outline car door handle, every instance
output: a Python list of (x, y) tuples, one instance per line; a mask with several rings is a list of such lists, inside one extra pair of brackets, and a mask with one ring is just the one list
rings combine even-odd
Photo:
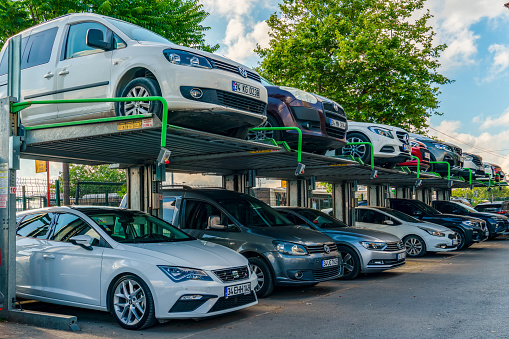
[(54, 75), (54, 74), (50, 72), (46, 74), (45, 73), (44, 78), (49, 79), (55, 76)]
[(69, 71), (68, 70), (64, 70), (60, 72), (59, 71), (58, 75), (63, 76), (69, 74)]
[(49, 259), (47, 260), (51, 259), (55, 259), (55, 256), (53, 255), (43, 255), (44, 260), (45, 259)]

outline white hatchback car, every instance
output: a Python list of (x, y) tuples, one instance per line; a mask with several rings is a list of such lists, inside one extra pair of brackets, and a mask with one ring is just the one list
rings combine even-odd
[[(373, 143), (375, 163), (384, 167), (391, 168), (398, 164), (411, 159), (411, 147), (409, 143), (409, 137), (408, 132), (400, 128), (387, 125), (371, 123), (348, 121), (348, 130), (346, 138), (348, 143), (361, 142), (368, 142)], [(335, 155), (350, 155), (355, 158), (359, 158), (365, 163), (370, 163), (371, 148), (367, 145), (349, 145), (335, 151)]]
[(122, 327), (129, 329), (141, 329), (155, 324), (157, 319), (192, 318), (208, 317), (241, 309), (257, 304), (257, 299), (254, 291), (257, 281), (245, 257), (223, 246), (209, 242), (197, 240), (167, 223), (145, 213), (117, 208), (91, 207), (57, 207), (28, 211), (17, 214), (17, 220), (16, 295), (20, 297), (58, 304), (111, 312)]
[[(22, 100), (82, 99), (93, 98), (162, 96), (169, 102), (169, 123), (185, 127), (242, 138), (246, 136), (249, 128), (263, 124), (266, 119), (267, 92), (256, 72), (238, 63), (217, 55), (174, 44), (151, 31), (129, 23), (101, 15), (82, 13), (66, 15), (33, 27), (19, 33), (22, 37), (22, 72), (21, 92)], [(22, 124), (31, 125), (115, 115), (128, 115), (154, 113), (161, 117), (163, 108), (160, 102), (131, 102), (123, 104), (99, 103), (47, 105), (35, 105), (21, 111)], [(7, 91), (7, 47), (6, 43), (0, 57), (0, 97), (5, 96)]]
[(382, 207), (366, 207), (356, 207), (356, 219), (355, 226), (372, 229), (389, 233), (394, 235), (402, 239), (409, 257), (418, 257), (422, 256), (427, 252), (434, 252), (451, 251), (456, 249), (458, 245), (457, 234), (448, 228), (436, 224), (425, 222), (393, 209)]

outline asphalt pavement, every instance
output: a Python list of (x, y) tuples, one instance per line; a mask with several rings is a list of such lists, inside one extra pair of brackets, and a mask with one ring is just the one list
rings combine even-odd
[(508, 275), (509, 240), (503, 239), (476, 244), (465, 250), (440, 254), (430, 254), (420, 259), (408, 259), (406, 265), (397, 269), (378, 274), (364, 275), (353, 281), (331, 281), (308, 288), (278, 288), (272, 296), (260, 300), (259, 305), (234, 313), (201, 321), (187, 320), (175, 320), (141, 331), (128, 331), (121, 328), (108, 313), (37, 303), (29, 304), (25, 307), (58, 313), (76, 315), (81, 331), (76, 333), (46, 329), (0, 321), (0, 338), (126, 338), (222, 338), (321, 338), (509, 338), (509, 300)]

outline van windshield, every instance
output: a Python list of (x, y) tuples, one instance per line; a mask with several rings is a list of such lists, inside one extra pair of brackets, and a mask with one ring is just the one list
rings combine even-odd
[(166, 44), (171, 42), (169, 40), (151, 31), (136, 25), (131, 24), (126, 22), (110, 18), (106, 18), (110, 23), (127, 35), (130, 39), (138, 41), (144, 41), (160, 43), (164, 43)]
[(239, 222), (246, 227), (256, 226), (254, 227), (265, 227), (288, 226), (293, 225), (289, 220), (279, 214), (278, 212), (259, 200), (253, 198), (241, 197), (237, 197), (234, 199), (220, 199), (216, 201)]

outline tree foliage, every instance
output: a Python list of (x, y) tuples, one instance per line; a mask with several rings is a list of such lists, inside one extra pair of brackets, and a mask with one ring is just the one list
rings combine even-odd
[[(268, 21), (270, 40), (269, 48), (257, 47), (256, 51), (262, 59), (259, 69), (262, 75), (276, 84), (296, 87), (328, 97), (343, 105), (349, 119), (390, 124), (417, 131), (426, 127), (426, 120), (433, 114), (439, 114), (438, 85), (448, 84), (452, 81), (438, 73), (438, 58), (446, 45), (433, 45), (434, 32), (427, 24), (432, 14), (423, 10), (424, 0), (285, 0), (278, 6), (281, 12), (273, 14)], [(416, 18), (419, 12), (423, 14)]]
[(205, 32), (211, 28), (200, 24), (210, 14), (203, 10), (203, 5), (197, 0), (1, 0), (0, 7), (0, 45), (3, 45), (7, 38), (29, 27), (68, 13), (89, 12), (110, 16), (133, 23), (151, 30), (167, 38), (175, 43), (205, 50), (212, 52), (218, 49), (218, 45), (212, 46), (205, 44)]
[[(69, 169), (69, 175), (70, 181), (69, 183), (70, 195), (74, 197), (76, 190), (76, 185), (77, 181), (90, 181), (94, 182), (117, 183), (125, 183), (127, 179), (127, 174), (125, 170), (117, 169), (111, 169), (106, 165), (91, 166), (87, 165), (70, 164)], [(122, 197), (126, 192), (126, 185), (120, 187), (117, 193)], [(60, 173), (59, 179), (61, 183), (63, 182), (62, 177), (62, 173)]]
[(452, 189), (452, 197), (463, 197), (469, 199), (472, 203), (473, 206), (485, 201), (491, 201), (495, 198), (509, 198), (509, 188), (503, 187), (499, 188), (497, 183), (492, 183), (493, 186), (489, 192), (486, 187), (481, 187), (473, 188), (472, 190), (468, 189)]

